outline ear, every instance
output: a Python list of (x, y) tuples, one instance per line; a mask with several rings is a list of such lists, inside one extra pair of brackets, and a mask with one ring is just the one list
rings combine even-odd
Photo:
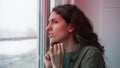
[(68, 30), (69, 32), (73, 32), (74, 30), (73, 26), (70, 24), (68, 26)]

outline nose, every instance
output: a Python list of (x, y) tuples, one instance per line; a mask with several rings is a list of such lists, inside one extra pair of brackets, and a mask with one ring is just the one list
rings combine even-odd
[(51, 30), (52, 28), (51, 24), (49, 23), (46, 28), (46, 30)]

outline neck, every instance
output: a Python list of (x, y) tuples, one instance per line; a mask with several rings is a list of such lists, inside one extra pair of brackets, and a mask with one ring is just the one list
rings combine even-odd
[(68, 45), (67, 43), (65, 47), (66, 49), (66, 53), (67, 53), (71, 52), (77, 48), (75, 47), (79, 44), (75, 43), (68, 43)]
[(74, 41), (73, 37), (70, 37), (70, 38), (63, 42), (63, 43), (65, 46), (66, 53), (73, 52), (71, 51), (75, 50), (78, 44), (78, 43)]

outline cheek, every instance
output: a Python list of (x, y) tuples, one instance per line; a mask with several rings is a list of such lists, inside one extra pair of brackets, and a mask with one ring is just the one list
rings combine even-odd
[(69, 34), (67, 30), (67, 28), (63, 27), (61, 27), (55, 30), (55, 36), (59, 38), (62, 38), (68, 35)]

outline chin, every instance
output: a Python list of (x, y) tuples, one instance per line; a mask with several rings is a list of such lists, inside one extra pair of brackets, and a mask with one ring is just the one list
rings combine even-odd
[(50, 39), (50, 43), (53, 47), (54, 44), (60, 43), (60, 42), (56, 40)]

